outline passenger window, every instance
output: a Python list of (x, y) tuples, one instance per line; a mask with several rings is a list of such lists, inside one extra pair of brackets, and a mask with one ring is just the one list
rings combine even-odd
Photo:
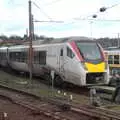
[(60, 52), (60, 56), (63, 56), (63, 49), (61, 49)]
[(113, 55), (109, 55), (108, 58), (108, 64), (113, 64)]
[(35, 51), (34, 54), (34, 64), (36, 64), (45, 65), (46, 63), (46, 51)]
[(39, 64), (44, 65), (46, 64), (46, 51), (39, 51)]
[(73, 58), (75, 56), (71, 49), (67, 47), (67, 55), (68, 57)]
[(114, 55), (114, 64), (119, 64), (119, 55)]

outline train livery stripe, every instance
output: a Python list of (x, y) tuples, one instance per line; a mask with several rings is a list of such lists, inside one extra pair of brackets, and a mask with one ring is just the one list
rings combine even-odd
[(98, 44), (99, 47), (101, 52), (102, 57), (104, 61), (106, 60), (104, 51), (102, 47)]
[(75, 42), (73, 41), (68, 43), (70, 44), (68, 45), (70, 45), (72, 49), (75, 53), (78, 59), (78, 60), (83, 61), (83, 60), (82, 56), (81, 56), (79, 51), (77, 47)]

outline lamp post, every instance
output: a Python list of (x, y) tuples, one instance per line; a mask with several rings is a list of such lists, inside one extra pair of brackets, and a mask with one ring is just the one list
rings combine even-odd
[[(104, 7), (102, 7), (98, 10), (101, 12), (105, 12), (108, 8)], [(118, 43), (117, 47), (120, 48), (120, 44), (119, 33), (118, 34)], [(115, 6), (119, 4), (116, 4), (110, 7), (109, 8), (115, 7)]]
[(98, 10), (101, 12), (104, 12), (108, 9), (106, 7), (102, 7)]

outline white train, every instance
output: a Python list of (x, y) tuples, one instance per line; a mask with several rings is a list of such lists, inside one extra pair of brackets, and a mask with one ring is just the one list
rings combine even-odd
[[(54, 82), (59, 85), (60, 85), (65, 81), (69, 83), (72, 83), (79, 86), (84, 86), (92, 84), (107, 84), (109, 81), (109, 77), (108, 70), (103, 51), (99, 44), (97, 42), (84, 37), (69, 37), (71, 38), (58, 39), (40, 42), (42, 43), (39, 45), (33, 45), (33, 62), (32, 60), (33, 66), (33, 71), (32, 71), (34, 75), (41, 75), (50, 76), (51, 70), (55, 70), (55, 78)], [(5, 66), (9, 65), (12, 68), (18, 71), (27, 72), (29, 72), (29, 46), (25, 45), (18, 45), (20, 46), (2, 47), (0, 49), (0, 64), (1, 66)]]

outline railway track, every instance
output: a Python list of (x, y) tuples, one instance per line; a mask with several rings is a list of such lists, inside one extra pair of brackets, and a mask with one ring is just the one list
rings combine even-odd
[(57, 120), (64, 120), (64, 117), (62, 117), (58, 115), (55, 113), (48, 111), (42, 110), (35, 106), (28, 103), (24, 102), (20, 100), (14, 100), (9, 97), (7, 97), (4, 95), (0, 95), (0, 99), (1, 97), (6, 99), (10, 101), (14, 104), (16, 104), (21, 106), (31, 111), (31, 115), (36, 116), (34, 115), (39, 115), (43, 117), (44, 120), (48, 119), (49, 117), (49, 120), (54, 120), (52, 119)]
[[(101, 119), (108, 120), (120, 120), (120, 116), (119, 113), (112, 111), (100, 108), (98, 108), (90, 106), (85, 105), (83, 106), (77, 106), (71, 103), (67, 103), (64, 101), (59, 100), (50, 98), (44, 98), (19, 90), (7, 87), (7, 86), (0, 85), (0, 97), (4, 97), (9, 100), (16, 104), (20, 105), (30, 110), (31, 110), (33, 115), (42, 115), (45, 119), (45, 117), (50, 119), (59, 120), (84, 120), (103, 120)], [(60, 109), (63, 108), (65, 109)]]
[(106, 109), (93, 107), (94, 106), (88, 106), (84, 105), (86, 106), (74, 107), (75, 106), (71, 107), (71, 110), (74, 112), (79, 112), (77, 113), (82, 112), (84, 114), (85, 114), (92, 117), (93, 118), (99, 119), (102, 120), (100, 119), (109, 120), (120, 120), (120, 113), (119, 112), (111, 111)]

